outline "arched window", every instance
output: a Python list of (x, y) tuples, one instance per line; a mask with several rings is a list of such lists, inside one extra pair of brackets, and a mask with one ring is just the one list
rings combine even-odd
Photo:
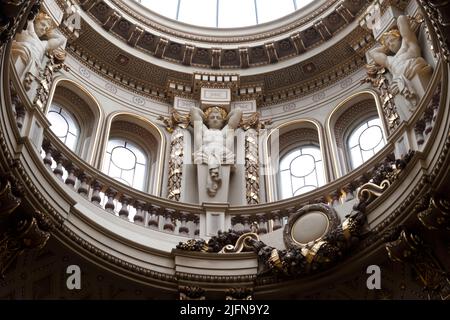
[(365, 121), (354, 129), (349, 136), (347, 144), (352, 169), (356, 168), (372, 157), (376, 153), (382, 149), (385, 144), (385, 139), (383, 133), (381, 120), (378, 118), (372, 118), (372, 119)]
[(280, 159), (280, 173), (279, 178), (281, 197), (283, 199), (299, 195), (315, 189), (325, 184), (325, 176), (322, 162), (322, 158), (320, 148), (314, 145), (304, 145), (288, 152)]
[(111, 138), (108, 142), (102, 171), (104, 172), (113, 178), (127, 185), (142, 191), (146, 186), (147, 168), (148, 158), (143, 150), (138, 146), (129, 140), (120, 138)]
[(50, 128), (53, 132), (67, 147), (73, 151), (76, 150), (79, 138), (80, 131), (80, 127), (74, 116), (66, 110), (57, 104), (52, 104), (49, 109), (47, 117), (51, 124)]

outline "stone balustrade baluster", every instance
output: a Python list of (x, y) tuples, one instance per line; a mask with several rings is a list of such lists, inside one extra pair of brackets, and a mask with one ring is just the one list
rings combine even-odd
[(194, 237), (197, 238), (199, 237), (200, 231), (200, 217), (197, 215), (195, 215), (194, 221), (193, 221), (195, 225)]
[(188, 218), (189, 214), (185, 212), (181, 212), (180, 217), (181, 225), (179, 228), (179, 233), (183, 235), (188, 235), (189, 233), (189, 229), (187, 225)]
[(145, 202), (137, 200), (134, 202), (134, 206), (136, 210), (136, 214), (135, 215), (133, 218), (134, 223), (141, 225), (144, 225), (145, 223), (145, 218), (147, 213), (145, 209), (146, 205)]
[(105, 205), (105, 209), (107, 212), (114, 213), (115, 206), (114, 201), (115, 196), (117, 195), (117, 191), (111, 188), (108, 188), (105, 194), (107, 198), (107, 201)]
[(428, 136), (431, 132), (433, 127), (432, 123), (433, 113), (433, 109), (429, 107), (426, 110), (423, 118), (425, 123), (424, 134)]
[(20, 103), (17, 107), (16, 105), (16, 123), (19, 130), (19, 132), (20, 132), (23, 126), (24, 121), (26, 113), (25, 107)]
[(268, 232), (267, 223), (267, 219), (266, 214), (259, 214), (258, 216), (257, 214), (258, 230), (258, 235), (262, 234), (266, 234)]
[(175, 225), (173, 221), (173, 216), (176, 212), (176, 210), (168, 208), (165, 208), (164, 211), (164, 221), (163, 230), (166, 231), (170, 232), (174, 232), (175, 228)]
[(75, 184), (77, 179), (77, 175), (76, 175), (78, 171), (77, 167), (71, 162), (70, 161), (66, 161), (66, 162), (64, 165), (68, 173), (68, 175), (65, 181), (65, 184), (70, 186), (74, 189), (75, 188)]
[(242, 215), (243, 232), (246, 233), (251, 231), (250, 220), (250, 216), (248, 215)]
[(281, 228), (282, 226), (282, 224), (280, 218), (280, 210), (275, 210), (271, 212), (273, 223), (273, 225), (272, 230), (275, 231)]
[(91, 185), (93, 190), (91, 198), (91, 202), (99, 206), (100, 206), (101, 200), (101, 198), (100, 193), (103, 188), (102, 184), (98, 181), (94, 180)]
[(89, 193), (89, 187), (90, 189), (89, 182), (91, 178), (88, 175), (84, 173), (80, 173), (78, 176), (78, 178), (80, 182), (77, 192), (81, 195), (85, 197), (87, 197)]
[(23, 126), (24, 118), (25, 120), (26, 111), (24, 106), (18, 95), (14, 92), (11, 95), (11, 99), (13, 112), (15, 117), (17, 126), (20, 132)]
[(414, 130), (418, 146), (422, 145), (425, 141), (425, 139), (423, 133), (425, 129), (425, 123), (423, 119), (422, 119), (418, 121), (417, 122), (414, 129)]
[(46, 167), (51, 170), (51, 167), (53, 163), (52, 153), (53, 155), (54, 151), (51, 145), (48, 141), (44, 141), (43, 145), (42, 147), (45, 153), (45, 158), (44, 156), (43, 161)]
[(337, 189), (336, 191), (331, 192), (330, 197), (330, 206), (335, 207), (339, 205), (340, 203), (339, 198), (340, 200), (340, 193)]
[(151, 228), (155, 229), (159, 229), (159, 213), (161, 209), (160, 207), (153, 205), (151, 205), (149, 210), (150, 216), (148, 223), (148, 226)]
[(65, 161), (64, 157), (57, 151), (53, 153), (53, 159), (55, 160), (57, 165), (53, 171), (54, 175), (55, 174), (62, 182), (63, 180), (64, 169), (63, 164)]
[(431, 107), (433, 111), (432, 120), (433, 127), (437, 119), (437, 115), (439, 110), (439, 97), (436, 102), (434, 98)]
[(128, 206), (132, 199), (130, 197), (126, 196), (122, 196), (120, 199), (121, 204), (121, 208), (119, 211), (119, 217), (125, 219), (125, 220), (129, 220), (129, 211)]

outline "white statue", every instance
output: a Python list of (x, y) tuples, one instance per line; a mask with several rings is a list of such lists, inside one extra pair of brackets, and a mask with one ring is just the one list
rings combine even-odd
[(227, 114), (225, 109), (218, 107), (210, 107), (204, 112), (200, 108), (192, 107), (190, 111), (191, 122), (194, 126), (194, 164), (208, 164), (208, 169), (207, 192), (210, 197), (214, 197), (220, 187), (222, 182), (221, 171), (222, 164), (234, 164), (234, 131), (240, 124), (242, 113), (241, 109), (236, 109)]
[[(398, 30), (394, 29), (383, 34), (380, 40), (382, 46), (369, 51), (369, 56), (378, 64), (388, 69), (392, 76), (391, 87), (390, 85), (391, 93), (395, 96), (399, 94), (403, 96), (407, 102), (407, 110), (404, 114), (409, 115), (413, 112), (419, 98), (419, 93), (423, 93), (423, 88), (419, 88), (418, 82), (420, 82), (426, 86), (428, 83), (432, 73), (432, 68), (421, 55), (421, 49), (417, 37), (411, 28), (407, 16), (398, 16), (397, 23)], [(414, 78), (420, 78), (422, 81), (415, 81)]]
[(12, 50), (16, 59), (20, 59), (22, 62), (22, 70), (18, 70), (19, 74), (24, 74), (26, 72), (31, 72), (36, 75), (36, 71), (41, 69), (43, 58), (46, 53), (50, 53), (54, 50), (62, 47), (65, 42), (65, 38), (61, 34), (56, 33), (55, 26), (51, 17), (47, 13), (40, 12), (33, 21), (28, 21), (27, 28), (16, 35)]

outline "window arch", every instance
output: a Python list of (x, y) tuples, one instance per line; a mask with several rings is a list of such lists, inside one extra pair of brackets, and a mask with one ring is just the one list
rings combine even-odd
[(280, 172), (279, 181), (281, 194), (281, 198), (283, 199), (299, 195), (315, 189), (325, 184), (325, 177), (322, 160), (321, 152), (319, 147), (310, 143), (309, 145), (304, 145), (291, 150), (280, 159)]
[(381, 120), (377, 117), (373, 117), (366, 120), (361, 123), (354, 129), (350, 133), (347, 141), (347, 145), (351, 169), (355, 169), (369, 159), (384, 147), (385, 143)]
[(308, 192), (325, 184), (327, 180), (327, 175), (324, 156), (321, 149), (323, 142), (319, 133), (320, 127), (312, 120), (296, 120), (284, 126), (279, 126), (279, 138), (278, 142), (279, 148), (279, 152), (277, 174), (274, 180), (276, 187), (274, 188), (275, 194), (274, 200), (280, 200), (299, 195)]
[(47, 114), (47, 117), (51, 124), (50, 128), (57, 137), (72, 151), (76, 151), (79, 140), (80, 130), (79, 124), (74, 115), (65, 109), (60, 105), (56, 103), (52, 103)]
[[(377, 152), (382, 149), (385, 144), (385, 125), (382, 110), (376, 93), (366, 90), (355, 94), (339, 103), (329, 116), (327, 122), (327, 129), (331, 143), (331, 150), (336, 163), (334, 167), (336, 178), (343, 176), (356, 168), (367, 160)], [(356, 136), (351, 139), (350, 138), (358, 128), (366, 123), (366, 127), (357, 132), (360, 134), (369, 127), (368, 121), (374, 121), (370, 125), (376, 124), (377, 126), (369, 130), (363, 135), (362, 148), (358, 150), (355, 146), (360, 145), (359, 140)], [(369, 135), (370, 139), (370, 131), (374, 134), (373, 138), (382, 136), (382, 140), (375, 146), (369, 146), (369, 141), (365, 144), (366, 140), (364, 136)], [(360, 153), (358, 158), (357, 150)]]
[(125, 113), (110, 114), (110, 120), (109, 130), (104, 138), (104, 145), (99, 164), (101, 171), (126, 185), (142, 191), (154, 194), (159, 194), (160, 180), (161, 152), (161, 145), (163, 141), (151, 122), (133, 114)]
[[(97, 151), (98, 140), (97, 139), (101, 126), (98, 125), (101, 121), (103, 117), (100, 107), (96, 99), (81, 86), (71, 80), (65, 79), (58, 79), (54, 85), (55, 85), (47, 111), (47, 117), (52, 125), (50, 128), (69, 148), (81, 158), (89, 163), (93, 163), (92, 159)], [(73, 127), (77, 127), (76, 142), (74, 142), (74, 130), (70, 129), (66, 139), (62, 132), (67, 125)]]
[(146, 187), (147, 166), (149, 162), (147, 155), (143, 149), (128, 139), (120, 138), (110, 138), (107, 145), (105, 157), (102, 170), (104, 172), (113, 178), (131, 187), (142, 190)]

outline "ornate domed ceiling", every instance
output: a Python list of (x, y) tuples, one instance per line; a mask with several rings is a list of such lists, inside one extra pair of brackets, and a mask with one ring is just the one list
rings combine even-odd
[(158, 99), (167, 100), (167, 85), (174, 78), (179, 86), (192, 86), (192, 73), (208, 70), (239, 74), (241, 87), (262, 87), (264, 103), (278, 102), (295, 98), (330, 84), (353, 72), (365, 63), (364, 48), (372, 43), (372, 36), (359, 23), (356, 18), (367, 6), (369, 2), (361, 0), (349, 1), (314, 1), (280, 19), (258, 25), (234, 29), (207, 28), (190, 25), (166, 18), (143, 8), (134, 0), (109, 2), (86, 0), (81, 3), (83, 9), (82, 32), (79, 38), (69, 44), (67, 49), (102, 73), (119, 82), (145, 93), (152, 93)]
[(250, 26), (269, 22), (285, 16), (297, 10), (302, 9), (314, 0), (282, 0), (278, 1), (266, 0), (170, 0), (163, 1), (153, 0), (134, 0), (137, 2), (157, 13), (171, 19), (190, 24), (205, 27), (228, 28), (233, 28)]

